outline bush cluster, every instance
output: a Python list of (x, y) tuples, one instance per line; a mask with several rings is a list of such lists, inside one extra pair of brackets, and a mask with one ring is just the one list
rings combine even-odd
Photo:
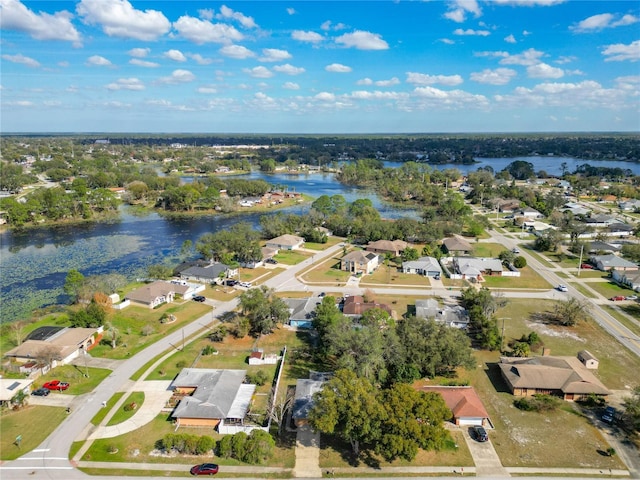
[(248, 373), (246, 376), (247, 382), (251, 384), (256, 384), (254, 385), (261, 386), (263, 385), (268, 381), (269, 377), (264, 371), (260, 370), (254, 373)]
[(262, 430), (257, 429), (248, 434), (241, 432), (223, 437), (217, 444), (217, 453), (220, 457), (227, 458), (233, 458), (242, 462), (252, 464), (261, 464), (267, 461), (273, 454), (275, 446), (275, 441), (269, 433)]
[(217, 352), (216, 348), (210, 345), (206, 345), (202, 350), (202, 355), (205, 356), (213, 354)]
[(560, 399), (551, 395), (541, 394), (537, 394), (530, 397), (523, 397), (514, 401), (514, 406), (519, 409), (525, 411), (546, 412), (555, 410), (560, 404)]
[(172, 450), (182, 454), (198, 455), (211, 454), (213, 450), (215, 443), (214, 439), (209, 436), (201, 436), (184, 433), (180, 434), (167, 434), (163, 439), (156, 441), (156, 448), (168, 452)]

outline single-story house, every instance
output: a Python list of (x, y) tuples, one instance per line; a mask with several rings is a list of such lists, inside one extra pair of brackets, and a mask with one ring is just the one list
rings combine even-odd
[(597, 228), (601, 228), (608, 227), (618, 221), (613, 217), (608, 215), (600, 214), (584, 217), (584, 223), (591, 227)]
[(184, 395), (170, 416), (177, 421), (177, 427), (186, 426), (217, 428), (227, 425), (237, 426), (244, 425), (244, 421), (257, 385), (243, 383), (246, 376), (246, 370), (233, 370), (184, 368), (173, 381), (170, 386), (175, 395)]
[(443, 239), (443, 252), (456, 255), (468, 255), (474, 250), (470, 243), (460, 236), (456, 235), (456, 236)]
[[(7, 357), (18, 363), (27, 363), (33, 361), (44, 361), (46, 357), (50, 358), (55, 356), (59, 360), (53, 360), (52, 365), (42, 365), (46, 368), (67, 364), (84, 352), (89, 351), (97, 342), (104, 327), (94, 328), (46, 327), (40, 327), (29, 334), (24, 342), (18, 346), (4, 353), (4, 357)], [(51, 352), (45, 356), (44, 352)]]
[(565, 357), (544, 356), (526, 358), (502, 357), (499, 366), (502, 376), (513, 396), (530, 396), (536, 394), (547, 394), (559, 396), (565, 400), (572, 401), (579, 400), (592, 394), (597, 396), (606, 397), (611, 393), (577, 357)]
[(636, 199), (632, 199), (630, 200), (624, 201), (619, 203), (618, 206), (622, 211), (631, 211), (640, 210), (640, 200)]
[(297, 379), (292, 413), (292, 417), (296, 427), (299, 427), (307, 424), (309, 412), (313, 406), (313, 398), (314, 394), (320, 391), (325, 382), (321, 380), (305, 379)]
[(293, 327), (302, 328), (311, 328), (317, 306), (322, 303), (322, 297), (315, 297), (303, 298), (287, 298), (283, 299), (289, 308), (289, 319), (288, 324)]
[(626, 286), (631, 289), (637, 292), (640, 292), (640, 271), (621, 271), (614, 269), (612, 272), (612, 279), (617, 283)]
[(619, 251), (620, 247), (615, 245), (600, 241), (592, 241), (587, 244), (587, 248), (585, 250), (589, 253), (608, 253), (612, 254)]
[(497, 207), (499, 212), (506, 213), (512, 213), (518, 211), (520, 208), (521, 203), (520, 200), (514, 199), (503, 200), (498, 202)]
[(452, 327), (464, 329), (468, 327), (470, 321), (468, 311), (459, 305), (440, 307), (437, 300), (429, 298), (430, 299), (418, 299), (415, 304), (416, 312), (416, 317), (423, 318), (432, 319), (439, 323)]
[(366, 251), (384, 255), (385, 254), (389, 254), (395, 257), (399, 256), (408, 246), (408, 243), (402, 240), (380, 240), (373, 242), (369, 242), (365, 248)]
[(503, 271), (503, 267), (502, 263), (499, 259), (482, 257), (453, 257), (453, 266), (457, 274), (462, 275), (462, 279), (472, 279), (481, 280), (483, 276), (501, 276)]
[(176, 294), (183, 296), (189, 291), (190, 286), (159, 280), (143, 286), (130, 292), (124, 297), (132, 303), (148, 307), (150, 310), (164, 303), (170, 303), (174, 301)]
[(221, 263), (213, 263), (203, 267), (201, 266), (196, 266), (190, 267), (180, 272), (180, 278), (185, 280), (194, 281), (202, 283), (221, 283), (221, 279), (236, 276), (238, 272), (235, 268), (231, 269), (228, 265)]
[(467, 386), (422, 386), (419, 391), (439, 393), (443, 398), (445, 403), (452, 413), (452, 422), (457, 425), (466, 426), (476, 425), (493, 428), (488, 414), (482, 402), (473, 387)]
[(596, 266), (596, 268), (602, 271), (608, 271), (614, 269), (617, 271), (638, 271), (639, 267), (637, 263), (632, 262), (613, 254), (607, 255), (597, 255), (590, 257), (590, 263)]
[(304, 245), (304, 238), (294, 235), (289, 234), (285, 234), (267, 241), (265, 246), (267, 247), (279, 250), (294, 250), (300, 248)]
[(404, 262), (402, 264), (402, 269), (403, 273), (423, 275), (433, 277), (441, 275), (442, 269), (437, 259), (433, 257), (424, 256), (426, 257), (421, 257), (417, 260)]
[(313, 229), (315, 230), (326, 235), (328, 237), (333, 236), (333, 231), (332, 231), (325, 227), (321, 226), (318, 226)]
[(23, 392), (26, 396), (30, 395), (31, 386), (34, 380), (29, 378), (17, 379), (10, 379), (0, 378), (0, 405), (8, 405), (13, 397), (20, 392)]
[(358, 250), (347, 253), (341, 260), (341, 270), (348, 271), (355, 274), (361, 273), (364, 274), (370, 274), (378, 268), (380, 261), (380, 256), (376, 253)]
[(570, 211), (575, 217), (582, 216), (586, 216), (590, 214), (591, 210), (577, 203), (571, 202), (565, 204), (563, 208), (559, 210), (563, 212)]
[(379, 308), (387, 312), (391, 316), (395, 318), (395, 314), (391, 308), (388, 305), (379, 303), (374, 301), (370, 302), (365, 302), (363, 297), (358, 295), (353, 295), (345, 298), (343, 306), (343, 314), (347, 316), (356, 317), (360, 317), (365, 312), (374, 308)]
[(524, 217), (532, 219), (536, 219), (544, 217), (542, 213), (535, 209), (530, 207), (526, 207), (519, 210), (519, 214)]
[(438, 301), (432, 298), (426, 299), (418, 299), (415, 301), (416, 317), (423, 318), (431, 319), (435, 319), (440, 309)]

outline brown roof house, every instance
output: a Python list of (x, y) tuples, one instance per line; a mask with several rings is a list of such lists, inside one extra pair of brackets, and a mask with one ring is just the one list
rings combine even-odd
[(348, 271), (355, 274), (371, 274), (377, 269), (380, 263), (380, 256), (376, 253), (357, 250), (349, 253), (341, 259), (341, 270)]
[(468, 255), (472, 252), (473, 248), (470, 243), (463, 238), (457, 235), (453, 237), (445, 238), (443, 241), (443, 249), (445, 253), (457, 255)]
[(145, 306), (151, 309), (155, 308), (164, 303), (170, 303), (174, 301), (176, 293), (182, 296), (189, 291), (190, 286), (160, 280), (155, 282), (145, 285), (127, 294), (125, 298), (132, 303)]
[(285, 234), (267, 241), (265, 246), (267, 247), (279, 250), (294, 250), (300, 248), (304, 245), (304, 238), (294, 235), (289, 234)]
[(499, 366), (504, 380), (514, 396), (530, 396), (536, 394), (546, 394), (555, 395), (570, 401), (579, 400), (592, 394), (604, 397), (610, 394), (609, 390), (603, 385), (578, 357), (565, 357), (543, 356), (527, 358), (502, 357)]
[(379, 308), (385, 311), (395, 319), (395, 313), (388, 305), (379, 303), (374, 301), (370, 302), (365, 302), (363, 297), (358, 295), (353, 295), (346, 298), (345, 299), (343, 307), (343, 314), (349, 316), (358, 317), (368, 310), (375, 308)]
[(408, 246), (408, 243), (402, 240), (379, 240), (374, 242), (369, 242), (365, 249), (370, 252), (381, 254), (389, 254), (395, 257), (399, 256)]
[(441, 394), (447, 406), (452, 412), (453, 416), (452, 420), (454, 424), (463, 426), (474, 425), (493, 427), (488, 414), (482, 402), (478, 396), (474, 388), (469, 386), (424, 386), (419, 389), (426, 392), (435, 392)]
[(247, 370), (233, 370), (184, 368), (173, 381), (170, 387), (176, 395), (183, 396), (171, 415), (176, 421), (177, 427), (186, 426), (218, 428), (218, 433), (234, 433), (237, 426), (241, 430), (246, 430), (249, 425), (245, 425), (245, 418), (250, 406), (252, 397), (256, 389), (256, 385), (244, 383)]

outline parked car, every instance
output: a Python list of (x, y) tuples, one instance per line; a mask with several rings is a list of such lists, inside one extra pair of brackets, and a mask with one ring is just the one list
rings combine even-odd
[(31, 395), (38, 396), (48, 396), (50, 392), (50, 390), (45, 388), (39, 388), (31, 392)]
[(205, 297), (200, 295), (197, 295), (193, 297), (193, 300), (199, 302), (205, 302), (206, 298)]
[(625, 297), (620, 295), (618, 295), (610, 298), (611, 301), (624, 301), (625, 299)]
[(274, 265), (279, 263), (278, 262), (278, 261), (272, 258), (269, 258), (265, 260), (265, 263), (274, 264)]
[(610, 406), (607, 406), (601, 417), (602, 420), (607, 423), (613, 423), (615, 418), (616, 412), (615, 408)]
[(52, 380), (43, 384), (43, 388), (50, 390), (54, 390), (63, 391), (68, 389), (70, 385), (66, 382), (62, 382), (58, 380)]
[(226, 285), (229, 286), (234, 286), (238, 285), (239, 282), (237, 280), (233, 280), (229, 279), (230, 280), (226, 280)]
[(246, 288), (251, 288), (252, 286), (251, 282), (239, 282), (239, 286)]
[(521, 251), (517, 248), (513, 248), (512, 251), (512, 253), (517, 254), (521, 253), (519, 252)]
[(488, 441), (488, 435), (485, 429), (481, 426), (473, 426), (472, 429), (473, 437), (479, 442), (484, 442)]
[(626, 295), (625, 300), (638, 300), (638, 296), (636, 295), (629, 295), (631, 296), (627, 296)]
[(557, 290), (561, 292), (568, 292), (568, 287), (566, 285), (562, 284), (561, 284), (557, 286)]
[(198, 464), (194, 466), (189, 470), (192, 475), (213, 475), (218, 473), (219, 468), (217, 464), (209, 463)]
[(594, 268), (593, 265), (586, 263), (582, 263), (580, 266), (581, 269), (592, 269)]

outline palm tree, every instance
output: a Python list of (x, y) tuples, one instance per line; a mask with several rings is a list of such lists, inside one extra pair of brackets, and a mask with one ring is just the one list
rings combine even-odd
[(115, 349), (117, 345), (117, 341), (119, 337), (119, 330), (110, 322), (106, 322), (104, 326), (105, 330), (108, 334), (110, 338), (112, 348)]

